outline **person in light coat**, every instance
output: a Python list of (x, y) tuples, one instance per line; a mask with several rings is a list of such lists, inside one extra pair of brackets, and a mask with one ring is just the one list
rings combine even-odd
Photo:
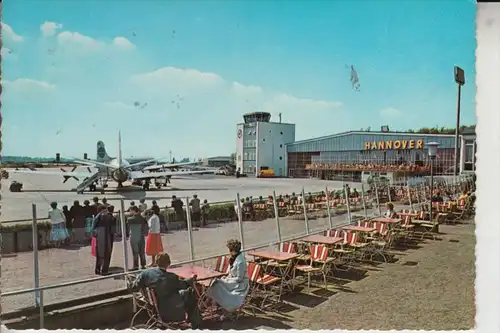
[(249, 289), (249, 281), (247, 265), (245, 257), (241, 250), (241, 242), (235, 239), (227, 241), (227, 247), (230, 253), (230, 265), (228, 275), (222, 278), (213, 280), (212, 284), (208, 291), (209, 296), (226, 311), (230, 313), (239, 309), (243, 304)]

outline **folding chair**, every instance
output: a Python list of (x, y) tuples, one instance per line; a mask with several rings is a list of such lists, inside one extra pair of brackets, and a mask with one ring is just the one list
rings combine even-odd
[(219, 256), (221, 257), (217, 257), (216, 265), (214, 269), (218, 272), (224, 273), (228, 273), (229, 272), (230, 264), (230, 259), (226, 256)]
[[(279, 252), (292, 253), (296, 253), (295, 250), (295, 244), (291, 242), (283, 242), (278, 244), (278, 248)], [(288, 263), (278, 262), (274, 260), (270, 260), (266, 261), (266, 266), (270, 267), (273, 271), (276, 268), (280, 268), (285, 267), (289, 265)]]
[(323, 245), (311, 245), (310, 249), (311, 257), (309, 265), (296, 265), (294, 271), (293, 278), (295, 279), (297, 271), (301, 272), (307, 275), (307, 286), (309, 290), (311, 286), (311, 277), (314, 275), (323, 275), (324, 285), (325, 289), (327, 289), (327, 276), (331, 269), (331, 265), (335, 259), (331, 257), (328, 257), (328, 248)]
[(253, 285), (251, 289), (251, 296), (250, 294), (250, 290), (247, 296), (251, 301), (255, 301), (259, 296), (262, 297), (262, 302), (260, 303), (260, 307), (263, 308), (267, 300), (274, 298), (272, 292), (277, 291), (278, 293), (278, 297), (277, 301), (279, 301), (281, 297), (281, 279), (275, 276), (269, 274), (265, 274), (262, 269), (262, 266), (257, 263), (253, 262), (248, 262), (248, 271), (249, 279)]
[(387, 250), (391, 247), (393, 239), (394, 234), (394, 230), (387, 230), (386, 227), (387, 225), (384, 223), (376, 224), (378, 238), (374, 239), (370, 244), (371, 245), (370, 254), (370, 261), (373, 261), (373, 259), (376, 255), (380, 255), (385, 263), (387, 262)]
[[(157, 299), (153, 288), (142, 288), (141, 293), (145, 296), (145, 300), (148, 304), (142, 308), (149, 314), (149, 318), (145, 325), (140, 325), (147, 329), (151, 329), (155, 327), (162, 329), (177, 329), (184, 326), (188, 327), (187, 318), (181, 321), (166, 322), (162, 320), (159, 311)], [(139, 312), (134, 316), (131, 326), (132, 326), (133, 322), (138, 314)]]

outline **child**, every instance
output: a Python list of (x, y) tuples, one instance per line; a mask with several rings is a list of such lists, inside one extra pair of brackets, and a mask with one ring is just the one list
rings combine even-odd
[(149, 233), (148, 234), (146, 244), (146, 255), (150, 256), (152, 261), (151, 266), (156, 266), (156, 256), (163, 252), (163, 247), (162, 243), (160, 225), (159, 210), (159, 206), (152, 206), (150, 216), (148, 220)]
[(208, 212), (210, 207), (208, 203), (207, 199), (205, 199), (202, 206), (201, 210), (202, 216), (201, 226), (205, 226), (207, 225), (208, 217)]

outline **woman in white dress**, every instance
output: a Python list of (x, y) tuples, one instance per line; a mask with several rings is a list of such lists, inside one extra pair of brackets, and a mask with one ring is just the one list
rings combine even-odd
[(246, 260), (244, 255), (241, 251), (241, 242), (233, 239), (228, 241), (227, 245), (230, 255), (230, 266), (228, 275), (219, 279), (215, 279), (208, 291), (208, 295), (227, 312), (231, 313), (239, 309), (243, 304), (249, 289), (249, 280)]
[(66, 218), (64, 214), (61, 210), (57, 208), (57, 203), (52, 201), (48, 216), (50, 220), (51, 224), (51, 240), (55, 246), (59, 247), (63, 241), (64, 241), (70, 236), (66, 227)]

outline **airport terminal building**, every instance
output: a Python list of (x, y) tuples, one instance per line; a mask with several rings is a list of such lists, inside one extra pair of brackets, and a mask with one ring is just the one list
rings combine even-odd
[[(244, 115), (245, 123), (237, 125), (237, 168), (250, 176), (258, 176), (262, 170), (272, 169), (277, 177), (290, 177), (299, 178), (310, 177), (328, 179), (337, 179), (341, 178), (359, 181), (365, 176), (390, 176), (394, 178), (426, 175), (430, 173), (430, 160), (428, 156), (427, 143), (434, 142), (440, 143), (434, 165), (434, 174), (439, 175), (453, 175), (454, 169), (455, 135), (443, 134), (429, 134), (382, 131), (352, 131), (299, 141), (295, 141), (295, 124), (270, 123), (270, 114), (263, 111)], [(474, 132), (463, 132), (459, 137), (459, 170), (461, 172), (475, 172), (476, 137)]]

